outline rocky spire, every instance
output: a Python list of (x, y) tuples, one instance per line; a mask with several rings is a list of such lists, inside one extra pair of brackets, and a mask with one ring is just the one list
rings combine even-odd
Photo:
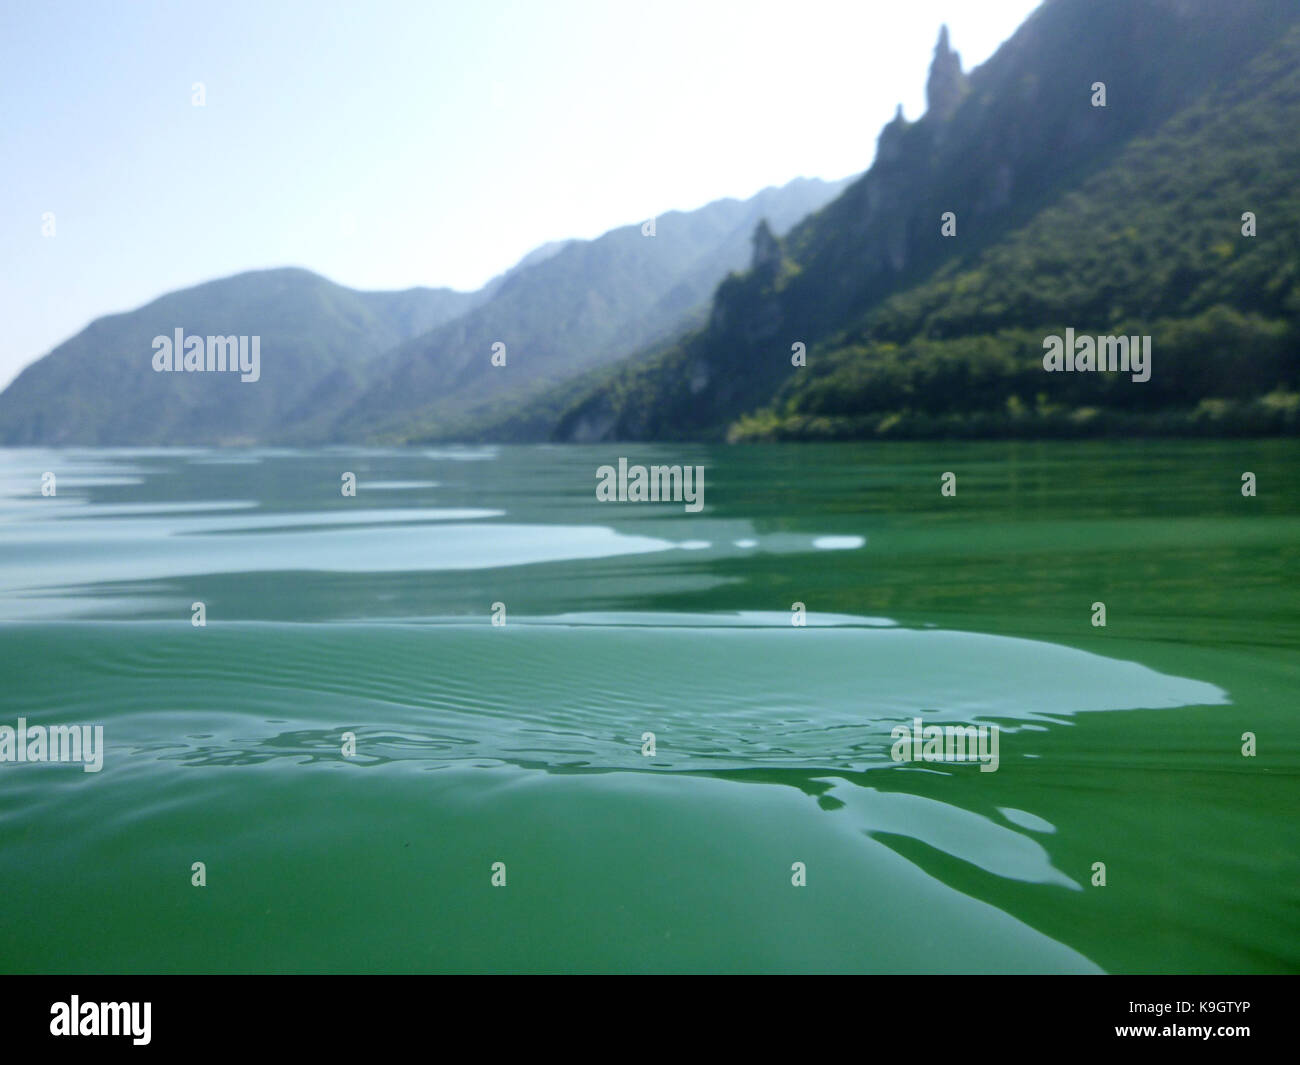
[(910, 125), (904, 117), (901, 102), (892, 121), (883, 127), (877, 142), (876, 160), (885, 164), (889, 164), (897, 160), (901, 153), (901, 141), (902, 135)]
[(967, 79), (961, 68), (960, 55), (950, 48), (948, 28), (945, 23), (941, 28), (927, 82), (927, 114), (941, 120), (949, 117), (955, 110), (967, 88)]
[(773, 269), (780, 263), (782, 256), (780, 244), (771, 229), (765, 217), (759, 223), (755, 230), (752, 240), (754, 249), (751, 269), (756, 271)]

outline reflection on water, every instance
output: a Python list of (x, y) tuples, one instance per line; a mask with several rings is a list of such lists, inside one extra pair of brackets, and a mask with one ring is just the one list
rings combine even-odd
[[(104, 724), (108, 756), (91, 784), (60, 766), (0, 766), (0, 885), (14, 901), (0, 918), (0, 969), (693, 969), (1055, 971), (1297, 968), (1295, 912), (1297, 749), (1290, 724), (1297, 687), (1296, 494), (1242, 514), (1204, 488), (1213, 453), (1171, 444), (1139, 463), (1101, 451), (1072, 475), (1079, 446), (975, 448), (957, 500), (939, 497), (937, 475), (954, 461), (938, 444), (907, 448), (643, 449), (637, 460), (708, 465), (706, 509), (595, 502), (598, 448), (283, 451), (14, 451), (0, 454), (0, 647), (8, 722)], [(999, 769), (890, 761), (890, 728), (920, 716), (928, 723), (994, 723), (1003, 731)], [(352, 940), (326, 932), (356, 910), (390, 915), (406, 934)], [(109, 906), (114, 926), (91, 945), (60, 915)], [(1284, 482), (1296, 448), (1262, 442), (1249, 461)], [(196, 896), (186, 870), (200, 852), (225, 890)], [(1248, 874), (1253, 905), (1226, 919), (1217, 899)], [(498, 858), (512, 866), (509, 897), (494, 896), (483, 873)], [(1242, 759), (1239, 737), (1248, 728), (1270, 739), (1260, 758)], [(1109, 625), (1092, 626), (1092, 602), (1107, 602)], [(357, 496), (340, 494), (342, 473), (356, 473)], [(1184, 905), (1172, 914), (1165, 902), (1175, 881)], [(57, 495), (40, 495), (45, 472), (57, 475)], [(807, 888), (790, 882), (795, 862), (806, 865)]]

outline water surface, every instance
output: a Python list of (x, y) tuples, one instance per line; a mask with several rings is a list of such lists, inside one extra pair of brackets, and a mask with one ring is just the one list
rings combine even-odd
[[(1295, 971), (1300, 968), (1300, 747), (1294, 723), (1300, 684), (1300, 448), (1293, 442), (918, 444), (728, 448), (645, 446), (292, 451), (92, 450), (0, 452), (0, 724), (103, 724), (107, 749), (101, 773), (66, 765), (0, 765), (0, 966), (8, 971)], [(892, 762), (890, 729), (921, 716), (925, 722), (998, 725), (999, 769)], [(596, 469), (628, 460), (705, 466), (705, 508), (595, 501)], [(940, 496), (942, 472), (957, 473), (957, 496)], [(1240, 495), (1245, 470), (1257, 474), (1259, 496)], [(191, 887), (192, 862), (206, 863), (207, 887)], [(342, 473), (357, 475), (355, 499), (340, 494)], [(56, 474), (57, 495), (41, 496), (43, 473)], [(1244, 732), (1256, 734), (1257, 756), (1242, 757)], [(506, 886), (491, 886), (494, 862), (506, 864)]]

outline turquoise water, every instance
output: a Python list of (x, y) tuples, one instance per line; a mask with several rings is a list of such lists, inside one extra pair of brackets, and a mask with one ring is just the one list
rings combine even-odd
[[(502, 971), (1271, 972), (1300, 970), (1300, 747), (1294, 725), (1300, 682), (1300, 448), (1293, 442), (945, 444), (725, 448), (644, 446), (292, 451), (0, 451), (0, 723), (103, 725), (104, 768), (0, 762), (0, 968), (9, 971)], [(705, 466), (705, 506), (596, 502), (596, 469), (619, 459)], [(914, 721), (999, 726), (998, 767), (893, 761), (890, 730)], [(957, 473), (957, 495), (940, 495), (942, 472)], [(1239, 492), (1245, 470), (1259, 478), (1256, 498)], [(342, 473), (357, 475), (356, 497), (340, 494)], [(43, 473), (55, 473), (56, 495), (41, 496)]]

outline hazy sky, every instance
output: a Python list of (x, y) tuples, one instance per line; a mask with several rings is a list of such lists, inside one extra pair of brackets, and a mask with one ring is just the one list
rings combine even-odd
[[(0, 384), (100, 315), (133, 308), (167, 291), (248, 269), (297, 264), (359, 289), (443, 285), (472, 290), (545, 240), (596, 236), (610, 228), (805, 176), (839, 178), (869, 166), (879, 131), (900, 101), (913, 120), (924, 110), (924, 82), (939, 26), (945, 20), (966, 69), (987, 59), (1039, 0), (910, 0), (883, 2), (660, 0), (389, 2), (382, 0), (227, 0), (185, 3), (0, 1), (0, 238)], [(192, 105), (195, 82), (204, 83), (206, 106)], [(45, 212), (53, 212), (55, 236), (42, 236)]]

